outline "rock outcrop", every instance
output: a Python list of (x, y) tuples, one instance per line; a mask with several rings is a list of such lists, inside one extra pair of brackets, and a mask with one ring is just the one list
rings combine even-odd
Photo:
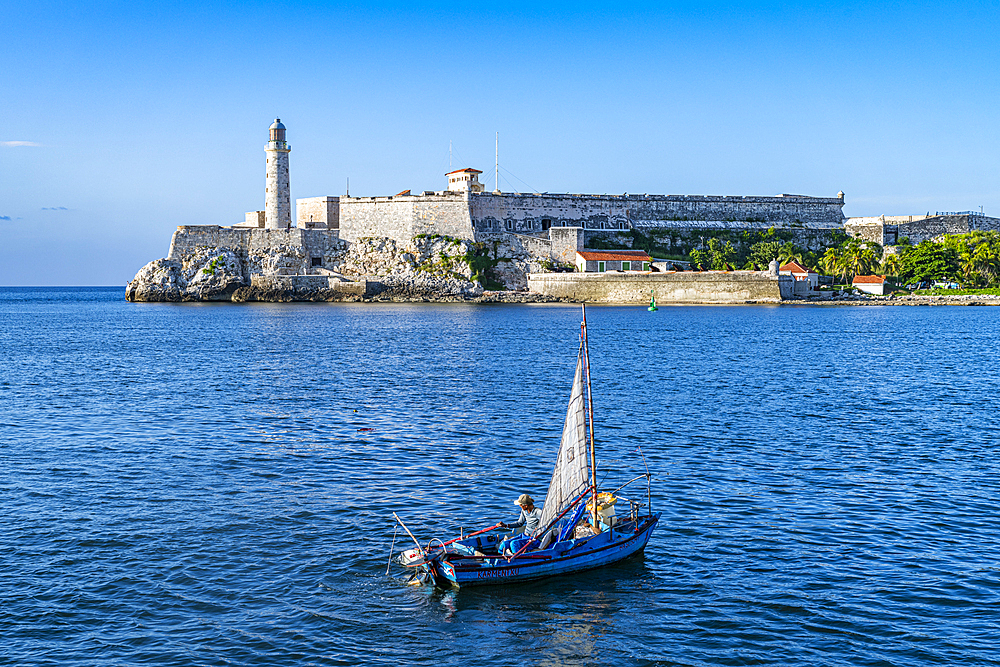
[[(525, 271), (538, 267), (525, 249), (424, 234), (403, 245), (389, 238), (366, 238), (350, 244), (328, 239), (319, 251), (301, 240), (305, 237), (280, 230), (213, 228), (211, 233), (197, 228), (180, 228), (175, 234), (169, 258), (155, 260), (143, 267), (125, 289), (129, 301), (193, 301), (408, 300), (482, 300), (485, 286), (495, 289), (525, 289)], [(499, 300), (493, 295), (485, 300)]]

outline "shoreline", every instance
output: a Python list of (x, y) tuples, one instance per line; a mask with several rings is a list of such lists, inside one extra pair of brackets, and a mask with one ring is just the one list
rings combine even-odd
[[(126, 296), (127, 301), (138, 303), (380, 303), (458, 303), (481, 304), (582, 303), (579, 299), (560, 297), (525, 291), (486, 291), (476, 294), (436, 293), (411, 290), (401, 294), (392, 290), (370, 296), (346, 293), (336, 290), (243, 290), (218, 293), (209, 298), (198, 298), (183, 294), (160, 294), (158, 299), (130, 299)], [(658, 307), (707, 305), (829, 306), (1000, 306), (1000, 296), (984, 295), (909, 295), (905, 296), (853, 295), (849, 296), (799, 297), (780, 301), (764, 300), (724, 301), (657, 301)], [(590, 305), (642, 306), (646, 303), (586, 301)]]

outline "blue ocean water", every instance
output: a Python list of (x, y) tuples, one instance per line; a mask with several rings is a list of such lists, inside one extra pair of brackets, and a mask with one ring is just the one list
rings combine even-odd
[(600, 468), (607, 487), (643, 471), (640, 449), (654, 475), (651, 504), (664, 515), (644, 555), (601, 571), (539, 583), (445, 591), (409, 586), (399, 568), (385, 575), (396, 510), (422, 541), (513, 519), (517, 494), (544, 495), (575, 366), (580, 308), (564, 305), (362, 304), (129, 304), (119, 288), (1, 288), (0, 293), (0, 662), (21, 665), (469, 665), (1000, 665), (1000, 468), (995, 453), (1000, 427), (995, 398), (999, 384), (997, 309), (982, 307), (681, 307), (588, 308)]

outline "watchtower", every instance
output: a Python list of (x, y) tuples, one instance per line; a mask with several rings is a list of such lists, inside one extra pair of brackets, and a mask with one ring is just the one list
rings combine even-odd
[(291, 213), (289, 175), (289, 154), (291, 147), (285, 140), (286, 128), (277, 117), (269, 129), (269, 141), (265, 146), (266, 158), (265, 228), (274, 229), (284, 229), (291, 227)]
[(448, 180), (448, 190), (456, 192), (484, 192), (484, 186), (479, 182), (478, 177), (482, 172), (479, 170), (469, 168), (454, 171), (447, 174)]

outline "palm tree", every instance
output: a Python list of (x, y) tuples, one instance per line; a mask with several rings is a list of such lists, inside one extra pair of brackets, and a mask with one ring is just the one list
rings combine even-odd
[(1000, 275), (1000, 243), (995, 245), (987, 242), (984, 242), (977, 247), (975, 252), (970, 259), (976, 270), (977, 276), (981, 278), (984, 285), (991, 285)]
[(901, 257), (895, 253), (890, 253), (884, 258), (881, 269), (885, 275), (894, 277), (894, 278), (898, 277), (902, 267)]
[(847, 267), (844, 254), (839, 248), (833, 247), (829, 247), (825, 252), (819, 262), (820, 268), (829, 275), (841, 278), (842, 283), (846, 282), (847, 272)]
[(789, 242), (784, 244), (780, 249), (777, 258), (780, 265), (783, 265), (792, 262), (802, 263), (801, 253), (799, 249)]

